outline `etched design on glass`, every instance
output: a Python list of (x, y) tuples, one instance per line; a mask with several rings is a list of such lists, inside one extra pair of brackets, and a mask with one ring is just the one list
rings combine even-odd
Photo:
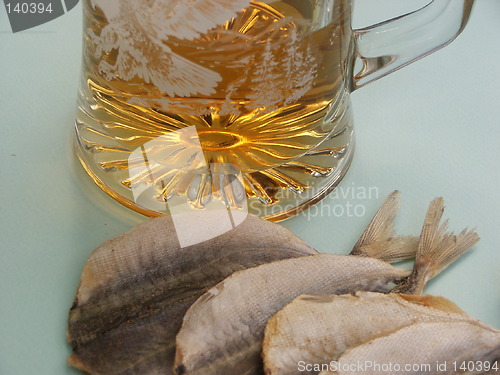
[[(87, 32), (94, 45), (96, 58), (103, 58), (98, 64), (98, 73), (108, 81), (117, 80), (130, 81), (137, 77), (152, 84), (172, 98), (196, 95), (213, 95), (218, 85), (226, 86), (225, 100), (220, 107), (219, 114), (240, 114), (239, 110), (232, 100), (232, 94), (249, 88), (247, 109), (267, 113), (276, 110), (279, 106), (293, 104), (312, 88), (316, 75), (318, 64), (310, 47), (306, 49), (301, 45), (293, 20), (285, 18), (276, 21), (274, 27), (265, 31), (288, 30), (277, 43), (266, 42), (263, 54), (257, 54), (251, 38), (246, 52), (233, 61), (234, 66), (248, 66), (249, 78), (230, 82), (222, 82), (224, 78), (219, 71), (204, 66), (190, 58), (173, 51), (169, 38), (188, 41), (207, 37), (207, 33), (226, 23), (251, 4), (249, 0), (192, 0), (187, 8), (183, 0), (150, 0), (145, 3), (140, 3), (129, 0), (91, 0), (92, 6), (100, 8), (108, 22), (97, 36), (92, 29)], [(152, 101), (161, 109), (173, 112), (187, 113), (179, 101), (163, 98)], [(227, 29), (223, 35), (218, 35), (220, 42), (227, 38), (226, 50), (231, 51), (235, 44), (244, 34)], [(209, 108), (201, 106), (195, 110), (191, 107), (189, 112), (193, 115), (204, 115), (210, 112)], [(115, 63), (102, 57), (113, 52), (117, 54)], [(129, 98), (129, 103), (138, 104), (135, 98)], [(146, 107), (152, 103), (140, 103)]]
[(128, 81), (138, 76), (147, 83), (151, 83), (170, 96), (184, 97), (195, 94), (206, 95), (214, 94), (216, 85), (223, 79), (219, 74), (175, 53), (163, 41), (170, 36), (191, 40), (225, 22), (250, 4), (248, 0), (192, 0), (187, 7), (184, 0), (150, 0), (146, 1), (120, 0), (91, 0), (92, 6), (101, 8), (108, 22), (98, 37), (89, 29), (89, 35), (95, 46), (97, 55), (102, 56), (116, 49), (118, 53), (115, 66), (104, 60), (99, 65), (100, 73), (108, 80), (119, 78)]
[(295, 103), (306, 93), (312, 88), (318, 67), (316, 60), (309, 45), (306, 50), (301, 50), (296, 29), (290, 27), (290, 32), (287, 38), (282, 42), (283, 48), (283, 52), (279, 51), (280, 55), (276, 58), (276, 46), (273, 47), (270, 42), (266, 44), (265, 51), (260, 58), (257, 58), (254, 75), (251, 79), (252, 85), (252, 91), (249, 97), (252, 101), (248, 108), (251, 109), (263, 109), (266, 113), (275, 111), (282, 105), (286, 106)]

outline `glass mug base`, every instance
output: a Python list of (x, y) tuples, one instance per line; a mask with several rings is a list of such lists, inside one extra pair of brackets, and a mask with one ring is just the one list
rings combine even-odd
[[(192, 169), (155, 162), (155, 158), (165, 160), (165, 152), (179, 154), (182, 147), (178, 144), (175, 152), (165, 151), (173, 146), (163, 138), (132, 148), (119, 143), (109, 132), (110, 125), (91, 116), (92, 111), (84, 109), (89, 107), (80, 103), (76, 124), (76, 151), (83, 168), (96, 184), (111, 197), (123, 205), (141, 214), (151, 217), (195, 210), (225, 209), (244, 211), (272, 221), (280, 221), (298, 214), (330, 193), (346, 174), (352, 161), (354, 144), (352, 113), (347, 95), (326, 122), (332, 131), (317, 145), (301, 156), (281, 164), (253, 171), (241, 171), (236, 162), (230, 164), (209, 162), (203, 152), (205, 142), (197, 140), (199, 162), (192, 162), (197, 156), (189, 155)], [(196, 139), (197, 132), (194, 126), (181, 130), (180, 139)], [(167, 132), (165, 137), (172, 137)]]

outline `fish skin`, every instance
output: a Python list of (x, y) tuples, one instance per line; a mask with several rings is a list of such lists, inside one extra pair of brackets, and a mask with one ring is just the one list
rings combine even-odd
[(263, 348), (264, 367), (266, 375), (316, 375), (320, 371), (299, 371), (299, 361), (309, 364), (327, 364), (340, 358), (345, 351), (349, 349), (416, 323), (431, 322), (468, 321), (486, 329), (493, 329), (478, 321), (463, 311), (450, 301), (442, 297), (426, 295), (420, 296), (393, 294), (385, 294), (360, 291), (354, 294), (336, 296), (328, 295), (302, 295), (281, 310), (269, 320), (266, 327)]
[(321, 254), (308, 257), (278, 261), (235, 273), (208, 291), (190, 307), (184, 318), (182, 327), (177, 336), (176, 345), (175, 371), (179, 375), (230, 375), (239, 374), (246, 375), (262, 373), (262, 365), (261, 352), (265, 326), (268, 319), (300, 294), (313, 293), (343, 294), (360, 290), (387, 291), (389, 283), (407, 276), (411, 272), (397, 268), (377, 259), (346, 255)]
[[(430, 370), (418, 368), (413, 371), (405, 371), (404, 374), (415, 375), (451, 375), (459, 373), (463, 375), (474, 375), (483, 374), (482, 370), (475, 370), (463, 372), (454, 371), (453, 362), (461, 363), (471, 361), (484, 363), (492, 363), (500, 360), (500, 331), (472, 321), (449, 321), (447, 322), (423, 322), (404, 327), (390, 334), (376, 338), (347, 351), (339, 358), (338, 362), (348, 365), (368, 361), (376, 362), (380, 364), (397, 364), (403, 368), (406, 364), (431, 365)], [(321, 372), (321, 375), (335, 374), (340, 375), (356, 375), (366, 374), (366, 371), (345, 371), (341, 369), (339, 371)], [(378, 371), (370, 370), (371, 375), (401, 375), (401, 370), (397, 371), (393, 366), (393, 370)], [(438, 369), (436, 365), (439, 361), (440, 364), (446, 363), (446, 370)]]
[(117, 375), (142, 375), (171, 374), (175, 349), (175, 336), (181, 325), (183, 315), (192, 303), (207, 290), (234, 272), (276, 260), (318, 254), (315, 250), (285, 228), (249, 215), (244, 222), (231, 231), (213, 239), (188, 247), (180, 248), (171, 217), (153, 219), (116, 238), (106, 241), (91, 254), (83, 271), (74, 302), (69, 314), (68, 339), (74, 349), (68, 363), (90, 374)]

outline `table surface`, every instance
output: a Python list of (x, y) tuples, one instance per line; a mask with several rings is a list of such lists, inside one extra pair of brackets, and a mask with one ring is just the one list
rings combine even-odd
[[(403, 207), (397, 220), (398, 232), (418, 235), (429, 200), (437, 196), (445, 196), (451, 229), (458, 231), (467, 226), (476, 226), (482, 240), (472, 251), (430, 283), (426, 292), (447, 297), (478, 319), (500, 328), (500, 261), (498, 254), (500, 239), (499, 151), (500, 119), (500, 70), (497, 65), (500, 60), (500, 2), (496, 0), (478, 0), (468, 27), (457, 40), (442, 50), (352, 94), (358, 140), (354, 163), (337, 191), (324, 202), (332, 210), (311, 210), (282, 224), (321, 251), (347, 254), (387, 194), (396, 189), (402, 190)], [(105, 240), (123, 232), (145, 219), (115, 204), (83, 177), (72, 153), (72, 128), (81, 57), (81, 4), (66, 15), (34, 29), (15, 34), (10, 31), (4, 9), (0, 9), (0, 172), (0, 236), (0, 375), (41, 375), (78, 374), (65, 363), (70, 350), (65, 341), (66, 319), (83, 266), (90, 252)], [(403, 2), (396, 0), (377, 1), (379, 8), (370, 0), (357, 0), (354, 26), (367, 25), (401, 13), (427, 1)], [(357, 208), (356, 214), (347, 210), (349, 205)]]

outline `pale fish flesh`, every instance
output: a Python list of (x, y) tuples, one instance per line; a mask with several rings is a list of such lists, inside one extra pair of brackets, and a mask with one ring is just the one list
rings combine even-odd
[(184, 317), (182, 327), (177, 336), (175, 366), (177, 374), (230, 375), (262, 374), (261, 345), (264, 334), (264, 329), (268, 319), (299, 295), (309, 293), (345, 294), (361, 290), (385, 292), (389, 290), (390, 283), (408, 276), (410, 272), (392, 266), (380, 260), (346, 255), (321, 254), (308, 257), (278, 261), (235, 273), (208, 291), (191, 306)]
[[(423, 323), (452, 323), (467, 322), (467, 326), (452, 326), (457, 328), (468, 327), (465, 332), (485, 332), (485, 339), (481, 342), (485, 345), (483, 354), (478, 355), (483, 364), (492, 360), (488, 353), (495, 350), (500, 354), (500, 332), (489, 326), (476, 320), (445, 298), (427, 295), (419, 296), (400, 294), (386, 294), (366, 292), (358, 292), (353, 295), (304, 295), (299, 297), (270, 319), (266, 328), (263, 352), (266, 375), (315, 375), (334, 364), (353, 363), (345, 361), (345, 357), (350, 350), (362, 345), (371, 346), (378, 338), (390, 335), (406, 327)], [(434, 363), (457, 358), (451, 350), (446, 354), (447, 346), (435, 352), (437, 359), (431, 353), (425, 363)], [(373, 356), (364, 358), (371, 363), (390, 363), (396, 361), (399, 348), (395, 346), (387, 357)], [(463, 347), (463, 360), (472, 360), (477, 357), (465, 358), (479, 341), (470, 336), (469, 347)], [(424, 351), (425, 341), (411, 346), (412, 351)], [(434, 336), (441, 336), (440, 327), (435, 326)], [(408, 345), (410, 338), (401, 341), (399, 345)], [(406, 359), (408, 363), (417, 363), (409, 355)], [(372, 369), (365, 369), (365, 373), (372, 373)], [(462, 333), (456, 331), (457, 337)]]
[(305, 258), (298, 262), (284, 260), (236, 273), (207, 292), (189, 309), (184, 319), (182, 328), (177, 337), (177, 346), (175, 367), (177, 374), (229, 375), (262, 374), (262, 362), (260, 355), (263, 332), (267, 319), (297, 296), (308, 291), (316, 293), (335, 293), (339, 294), (361, 290), (387, 291), (391, 282), (400, 280), (410, 273), (373, 258), (375, 257), (392, 261), (404, 259), (414, 256), (417, 249), (417, 241), (412, 237), (396, 237), (393, 232), (393, 220), (399, 207), (399, 192), (397, 190), (389, 196), (377, 213), (353, 251), (357, 256), (348, 256), (325, 254)]
[(359, 375), (367, 373), (366, 368), (357, 367), (358, 363), (375, 364), (379, 367), (372, 367), (367, 371), (373, 375), (398, 375), (402, 373), (412, 375), (439, 375), (450, 374), (472, 375), (485, 374), (487, 368), (496, 367), (495, 372), (488, 371), (488, 373), (500, 373), (498, 369), (500, 358), (500, 331), (474, 321), (446, 321), (444, 322), (417, 322), (402, 328), (390, 334), (376, 338), (345, 352), (338, 360), (339, 368), (322, 372), (321, 375), (335, 374), (340, 375)]

